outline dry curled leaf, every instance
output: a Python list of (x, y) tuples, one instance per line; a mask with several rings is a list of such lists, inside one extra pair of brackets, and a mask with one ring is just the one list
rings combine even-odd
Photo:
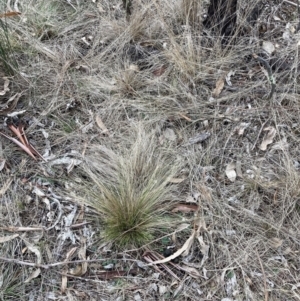
[(236, 170), (237, 176), (240, 176), (238, 177), (243, 178), (243, 175), (241, 165), (241, 161), (239, 160), (237, 160), (236, 165)]
[(6, 192), (9, 188), (11, 184), (13, 181), (12, 177), (11, 179), (10, 177), (9, 180), (8, 178), (4, 184), (3, 182), (3, 185), (0, 190), (0, 197), (2, 197)]
[(176, 141), (177, 138), (175, 133), (173, 129), (169, 128), (166, 128), (163, 134), (164, 138), (165, 138), (170, 141)]
[(199, 235), (197, 238), (200, 245), (201, 254), (203, 255), (200, 266), (202, 267), (204, 263), (209, 257), (209, 245), (206, 245), (205, 243), (202, 235)]
[(29, 282), (33, 279), (38, 277), (40, 275), (41, 271), (41, 269), (39, 268), (35, 270), (31, 273), (31, 274), (24, 282), (24, 283), (28, 283)]
[[(65, 293), (66, 289), (67, 289), (68, 279), (66, 275), (64, 274), (62, 275), (61, 288), (61, 292), (64, 293)], [(77, 249), (77, 247), (74, 247), (68, 251), (66, 255), (65, 262), (70, 261), (70, 260)], [(66, 273), (66, 270), (65, 271)]]
[(231, 80), (231, 76), (234, 75), (235, 75), (235, 71), (231, 70), (227, 73), (227, 74), (225, 78), (226, 82), (229, 86), (232, 86)]
[(65, 293), (65, 292), (67, 288), (68, 279), (66, 275), (64, 275), (62, 276), (61, 287), (61, 293)]
[(30, 252), (34, 253), (35, 254), (37, 258), (36, 262), (37, 264), (41, 264), (42, 260), (42, 257), (39, 247), (36, 246), (32, 244), (28, 241), (23, 238), (23, 240), (26, 245), (26, 246)]
[(277, 237), (273, 237), (269, 239), (269, 242), (272, 248), (276, 249), (282, 246), (283, 242), (283, 240)]
[(16, 11), (12, 11), (10, 12), (5, 13), (1, 14), (0, 13), (0, 18), (3, 18), (16, 16), (21, 14), (20, 12)]
[(0, 158), (0, 171), (2, 171), (4, 169), (6, 161), (5, 159)]
[(251, 123), (248, 123), (242, 122), (236, 129), (239, 136), (243, 135), (245, 130), (250, 124)]
[(3, 89), (4, 90), (0, 91), (0, 96), (2, 96), (6, 94), (6, 92), (10, 91), (9, 86), (10, 81), (9, 80), (7, 77), (3, 77), (4, 83)]
[(199, 183), (197, 184), (196, 185), (196, 186), (198, 190), (200, 195), (200, 199), (208, 202), (212, 202), (212, 197), (211, 188), (210, 188), (204, 184), (203, 183)]
[(52, 161), (49, 162), (50, 167), (54, 166), (55, 165), (67, 165), (67, 167), (66, 168), (68, 173), (70, 173), (74, 167), (82, 163), (82, 160), (77, 159), (68, 157), (69, 156), (64, 156), (66, 157), (56, 159)]
[(103, 122), (99, 115), (96, 115), (95, 119), (96, 123), (100, 129), (101, 129), (103, 134), (108, 134), (108, 130), (104, 123)]
[(186, 178), (171, 178), (169, 181), (169, 183), (178, 184), (183, 182)]
[(198, 205), (190, 204), (176, 204), (174, 208), (173, 210), (172, 208), (172, 212), (177, 213), (175, 212), (180, 212), (185, 213), (194, 212), (198, 210)]
[(163, 296), (167, 291), (167, 287), (163, 285), (159, 285), (159, 292), (160, 296)]
[(273, 142), (273, 139), (276, 135), (276, 129), (274, 127), (270, 126), (271, 127), (267, 127), (263, 130), (266, 131), (268, 131), (267, 135), (264, 138), (259, 148), (264, 151), (268, 148), (266, 147)]
[(287, 151), (289, 147), (289, 142), (288, 144), (287, 139), (285, 136), (284, 138), (273, 144), (273, 146), (271, 148), (272, 151), (277, 150)]
[(168, 262), (176, 258), (181, 255), (183, 256), (187, 256), (191, 247), (193, 243), (195, 238), (196, 232), (194, 229), (191, 235), (187, 240), (182, 247), (173, 254), (172, 255), (161, 260), (158, 260), (150, 263), (147, 265), (152, 265), (164, 263)]
[(192, 196), (193, 195), (188, 195), (185, 200), (186, 203), (193, 203), (197, 204), (198, 202), (199, 201)]
[(8, 242), (8, 241), (12, 240), (20, 235), (18, 234), (12, 234), (14, 235), (9, 235), (1, 237), (0, 238), (0, 243)]
[(185, 265), (183, 265), (180, 267), (192, 277), (195, 278), (200, 278), (201, 276), (200, 272), (194, 267), (189, 266)]
[(87, 262), (85, 261), (86, 259), (86, 244), (84, 243), (82, 247), (79, 249), (78, 254), (78, 258), (81, 260), (83, 260), (83, 262), (79, 264), (74, 268), (70, 269), (69, 273), (72, 275), (77, 276), (81, 276), (85, 274), (87, 270)]
[(269, 41), (263, 41), (262, 46), (263, 49), (270, 55), (275, 51), (275, 47), (273, 43)]
[(217, 80), (215, 89), (213, 90), (212, 95), (214, 97), (218, 97), (222, 91), (224, 87), (224, 80), (225, 79), (221, 78)]
[(205, 141), (206, 139), (210, 137), (210, 133), (208, 132), (204, 132), (199, 134), (198, 134), (195, 136), (189, 139), (189, 144), (194, 144)]
[(189, 226), (190, 228), (190, 224), (186, 223), (181, 223), (183, 224), (179, 224), (176, 229), (175, 232), (179, 232), (184, 230), (188, 228)]
[(226, 166), (226, 170), (225, 171), (226, 175), (231, 182), (233, 182), (237, 179), (236, 178), (237, 175), (235, 170), (236, 166), (235, 163), (232, 162), (230, 163)]
[(166, 70), (167, 69), (166, 66), (161, 66), (159, 67), (153, 71), (153, 75), (159, 77), (157, 76), (161, 76)]

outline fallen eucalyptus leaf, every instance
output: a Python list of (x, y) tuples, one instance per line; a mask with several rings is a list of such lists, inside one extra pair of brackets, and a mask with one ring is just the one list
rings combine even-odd
[(276, 135), (276, 129), (274, 127), (270, 126), (271, 127), (267, 127), (263, 130), (266, 131), (268, 131), (267, 135), (264, 138), (259, 148), (264, 151), (268, 148), (266, 147), (273, 142), (273, 139)]
[(187, 240), (182, 247), (170, 256), (165, 258), (161, 260), (155, 261), (148, 264), (149, 265), (159, 264), (168, 262), (176, 258), (181, 255), (183, 256), (187, 256), (194, 240), (195, 238), (196, 232), (194, 229), (191, 235)]
[(171, 178), (169, 181), (169, 183), (178, 184), (183, 182), (186, 178)]
[(3, 89), (4, 90), (0, 91), (0, 96), (2, 96), (6, 94), (6, 92), (10, 91), (9, 87), (8, 87), (10, 82), (8, 78), (7, 77), (3, 77), (4, 81)]
[(103, 134), (108, 134), (108, 130), (104, 123), (103, 122), (99, 115), (96, 115), (95, 119), (96, 123), (100, 129), (101, 129)]
[(225, 172), (228, 178), (231, 182), (234, 182), (236, 179), (237, 173), (236, 175), (235, 167), (236, 167), (235, 163), (231, 162), (233, 163), (229, 163), (226, 167), (226, 168)]
[(212, 95), (214, 97), (218, 97), (222, 91), (224, 87), (224, 80), (225, 79), (221, 78), (217, 80), (215, 89), (213, 90)]
[(24, 283), (28, 283), (29, 282), (33, 279), (38, 277), (40, 275), (41, 271), (41, 269), (39, 268), (37, 269), (33, 272), (32, 273), (24, 282)]
[(15, 238), (19, 236), (19, 234), (14, 234), (12, 235), (11, 235), (0, 237), (0, 243), (4, 243), (14, 239)]
[(230, 86), (232, 86), (231, 80), (231, 76), (234, 75), (235, 75), (235, 71), (230, 70), (226, 76), (225, 81), (226, 79), (226, 83)]

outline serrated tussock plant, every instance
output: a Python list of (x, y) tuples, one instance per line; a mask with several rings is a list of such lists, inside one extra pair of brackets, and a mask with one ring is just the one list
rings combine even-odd
[(163, 151), (157, 147), (157, 139), (149, 134), (146, 134), (144, 130), (139, 129), (137, 132), (136, 140), (131, 147), (119, 154), (103, 146), (93, 146), (90, 153), (86, 158), (85, 169), (93, 181), (96, 187), (90, 195), (87, 204), (95, 209), (104, 225), (104, 231), (105, 239), (109, 241), (114, 241), (119, 246), (141, 246), (151, 240), (155, 231), (166, 226), (167, 220), (164, 216), (170, 203), (170, 196), (172, 187), (169, 183), (170, 178), (173, 177), (178, 169), (178, 165), (167, 150)]
[(0, 19), (0, 62), (4, 70), (6, 75), (13, 75), (14, 71), (17, 67), (17, 63), (13, 55), (13, 50), (9, 37), (9, 31), (8, 26), (6, 22)]

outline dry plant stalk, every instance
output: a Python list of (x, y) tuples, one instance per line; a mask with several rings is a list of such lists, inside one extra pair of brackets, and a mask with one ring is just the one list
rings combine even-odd
[(197, 24), (200, 24), (200, 16), (199, 9), (201, 4), (200, 3), (198, 0), (183, 0), (182, 4), (183, 12), (183, 16), (185, 21), (192, 27), (196, 27)]

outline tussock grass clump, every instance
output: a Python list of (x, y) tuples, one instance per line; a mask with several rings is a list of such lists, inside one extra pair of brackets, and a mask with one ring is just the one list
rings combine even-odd
[(129, 149), (121, 154), (118, 154), (109, 149), (102, 146), (93, 146), (90, 153), (86, 159), (86, 170), (96, 186), (86, 203), (95, 209), (105, 226), (104, 231), (106, 240), (114, 240), (119, 246), (140, 246), (150, 241), (153, 237), (154, 232), (164, 225), (165, 226), (167, 221), (164, 217), (164, 213), (167, 209), (169, 204), (168, 200), (172, 188), (169, 184), (170, 178), (174, 176), (178, 166), (168, 153), (164, 152), (157, 147), (157, 142), (152, 135), (146, 133), (140, 129), (137, 132), (136, 140)]
[(10, 41), (9, 34), (9, 30), (8, 26), (6, 22), (2, 20), (0, 20), (0, 59), (1, 65), (7, 75), (13, 75), (15, 70), (17, 66), (17, 63), (13, 55), (13, 48)]

